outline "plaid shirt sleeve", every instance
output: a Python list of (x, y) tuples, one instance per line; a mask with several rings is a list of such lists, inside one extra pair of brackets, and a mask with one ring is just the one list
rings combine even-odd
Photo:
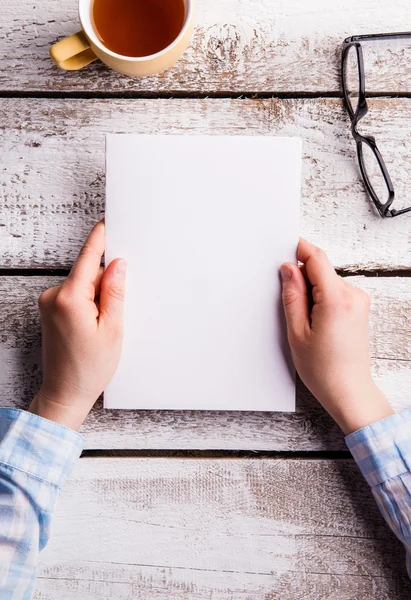
[(407, 409), (370, 425), (351, 434), (346, 437), (346, 442), (363, 475), (369, 484), (382, 514), (390, 527), (405, 546), (406, 552), (407, 570), (411, 578), (411, 409)]
[(39, 551), (43, 549), (48, 540), (52, 515), (60, 488), (69, 475), (84, 446), (84, 439), (74, 431), (25, 411), (9, 408), (0, 408), (0, 596), (2, 600), (28, 600), (32, 598), (36, 577)]

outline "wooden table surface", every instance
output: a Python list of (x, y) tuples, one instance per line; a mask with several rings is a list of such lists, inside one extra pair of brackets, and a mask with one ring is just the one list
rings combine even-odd
[[(348, 121), (342, 105), (339, 76), (340, 45), (346, 35), (411, 29), (409, 0), (346, 0), (337, 3), (324, 0), (197, 0), (197, 26), (191, 47), (176, 66), (159, 76), (136, 80), (111, 72), (98, 62), (80, 72), (66, 73), (53, 66), (48, 56), (48, 45), (77, 30), (76, 0), (3, 1), (0, 28), (0, 122), (2, 154), (0, 228), (0, 368), (1, 404), (26, 407), (40, 382), (40, 335), (36, 301), (41, 290), (61, 280), (67, 273), (89, 229), (104, 213), (104, 135), (109, 132), (297, 135), (303, 138), (302, 234), (325, 249), (340, 272), (371, 295), (371, 344), (374, 375), (396, 409), (411, 405), (411, 216), (382, 221), (371, 207), (360, 180)], [(84, 426), (87, 448), (62, 494), (49, 547), (43, 553), (35, 598), (43, 600), (369, 600), (410, 600), (411, 588), (405, 570), (403, 549), (385, 525), (368, 488), (346, 450), (342, 434), (300, 383), (295, 414), (103, 411), (99, 402)], [(411, 160), (411, 46), (394, 43), (366, 49), (367, 89), (373, 97), (362, 130), (376, 135), (392, 174), (400, 205), (409, 199)]]

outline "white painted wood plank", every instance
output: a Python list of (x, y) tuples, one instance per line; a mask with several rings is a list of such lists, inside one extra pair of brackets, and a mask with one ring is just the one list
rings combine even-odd
[[(410, 267), (410, 215), (383, 221), (375, 212), (364, 190), (357, 167), (355, 146), (350, 134), (348, 122), (340, 101), (333, 99), (308, 100), (50, 100), (4, 99), (0, 101), (0, 128), (2, 132), (2, 168), (0, 172), (0, 185), (3, 192), (0, 204), (0, 267), (70, 267), (89, 229), (104, 213), (105, 133), (112, 132), (191, 134), (233, 134), (302, 136), (304, 145), (301, 226), (302, 235), (325, 248), (336, 267), (348, 269), (404, 269)], [(362, 127), (362, 131), (371, 131), (377, 136), (396, 187), (399, 207), (407, 204), (411, 158), (411, 99), (375, 99), (370, 102), (370, 112)]]
[[(105, 411), (100, 401), (87, 419), (83, 429), (88, 449), (220, 449), (243, 450), (346, 450), (342, 433), (300, 383), (297, 387), (297, 413), (247, 413), (179, 411)], [(25, 408), (37, 390), (41, 380), (40, 349), (40, 332), (36, 301), (41, 291), (57, 283), (59, 279), (47, 277), (1, 277), (0, 283), (0, 405)], [(372, 298), (371, 321), (371, 349), (376, 380), (397, 410), (411, 405), (411, 278), (382, 277), (378, 278), (352, 277), (350, 281), (367, 291)]]
[(62, 494), (54, 524), (51, 543), (42, 555), (36, 599), (69, 599), (169, 600), (272, 600), (281, 597), (297, 600), (353, 599), (404, 600), (409, 597), (411, 585), (406, 576), (403, 548), (386, 527), (369, 490), (353, 461), (213, 460), (89, 458), (81, 460)]
[[(110, 71), (99, 62), (78, 73), (61, 71), (49, 60), (48, 49), (51, 44), (79, 29), (77, 15), (77, 0), (34, 2), (30, 0), (3, 3), (0, 30), (0, 90), (63, 92), (165, 92), (323, 92), (340, 90), (340, 50), (343, 39), (349, 35), (404, 30), (409, 9), (408, 0), (364, 0), (360, 3), (355, 0), (330, 3), (325, 0), (289, 1), (222, 0), (216, 4), (201, 0), (196, 1), (197, 25), (192, 45), (177, 65), (162, 75), (143, 79), (129, 78)], [(367, 89), (374, 91), (406, 91), (411, 89), (410, 63), (411, 45), (394, 44), (380, 47), (380, 52), (372, 52), (367, 59)]]

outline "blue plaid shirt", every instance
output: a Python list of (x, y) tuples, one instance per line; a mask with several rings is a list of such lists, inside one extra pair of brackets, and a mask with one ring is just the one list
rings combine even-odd
[(0, 600), (28, 600), (32, 598), (35, 584), (39, 552), (46, 546), (49, 536), (51, 519), (60, 488), (69, 475), (84, 446), (84, 439), (74, 431), (30, 413), (16, 409), (0, 408)]
[(346, 442), (363, 475), (370, 486), (379, 508), (387, 523), (404, 545), (406, 550), (406, 560), (408, 573), (411, 578), (411, 409), (407, 409), (374, 423), (347, 436)]
[[(51, 520), (59, 490), (71, 471), (84, 446), (84, 439), (73, 431), (29, 413), (14, 409), (0, 409), (0, 600), (28, 600), (32, 598), (35, 583), (39, 552), (48, 542)], [(411, 408), (348, 435), (346, 441), (348, 446), (370, 486), (381, 511), (388, 524), (403, 543), (407, 552), (407, 567), (411, 577)]]

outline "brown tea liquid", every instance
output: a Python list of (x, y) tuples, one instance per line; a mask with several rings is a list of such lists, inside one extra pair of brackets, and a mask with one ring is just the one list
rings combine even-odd
[(92, 8), (92, 18), (94, 29), (98, 37), (105, 47), (114, 52), (123, 56), (136, 57), (147, 56), (161, 51), (173, 42), (179, 34), (183, 26), (185, 18), (185, 5), (184, 0), (94, 0)]

